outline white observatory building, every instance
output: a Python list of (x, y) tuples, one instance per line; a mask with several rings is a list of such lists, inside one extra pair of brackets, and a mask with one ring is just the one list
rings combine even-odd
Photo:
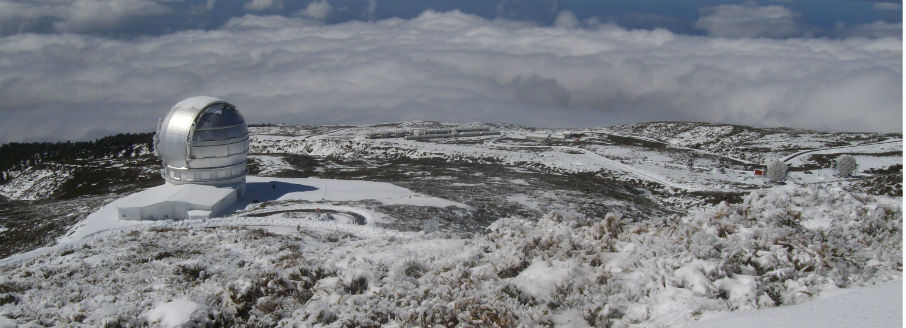
[(200, 96), (186, 99), (177, 103), (159, 123), (154, 139), (154, 151), (162, 161), (161, 174), (167, 183), (159, 192), (142, 199), (140, 203), (118, 208), (119, 219), (145, 220), (203, 218), (220, 214), (238, 201), (245, 192), (247, 155), (249, 148), (249, 136), (245, 121), (234, 105), (215, 97)]
[(159, 124), (154, 140), (155, 152), (163, 162), (162, 175), (170, 184), (196, 184), (218, 186), (234, 186), (244, 190), (249, 139), (246, 123), (234, 106), (218, 98), (201, 96), (186, 99), (176, 104)]

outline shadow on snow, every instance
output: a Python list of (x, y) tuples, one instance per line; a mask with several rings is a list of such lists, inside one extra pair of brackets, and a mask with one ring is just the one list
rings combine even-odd
[(235, 204), (226, 210), (219, 216), (227, 216), (238, 210), (246, 208), (249, 204), (266, 202), (276, 200), (285, 195), (290, 193), (315, 191), (319, 189), (313, 186), (277, 181), (268, 181), (266, 182), (250, 182), (246, 184), (246, 192)]

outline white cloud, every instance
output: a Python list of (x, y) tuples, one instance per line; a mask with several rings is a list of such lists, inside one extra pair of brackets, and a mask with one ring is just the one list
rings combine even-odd
[(252, 11), (260, 11), (276, 9), (282, 8), (282, 2), (279, 0), (251, 0), (244, 5), (244, 9)]
[(304, 9), (299, 12), (299, 14), (320, 20), (324, 20), (329, 17), (333, 13), (333, 9), (332, 5), (325, 0), (317, 0), (312, 2)]
[(700, 10), (701, 16), (695, 23), (695, 27), (706, 31), (710, 36), (725, 37), (784, 38), (802, 35), (802, 30), (797, 20), (799, 15), (786, 7), (778, 6), (720, 5), (712, 7), (705, 7)]
[(876, 2), (872, 7), (876, 10), (883, 11), (890, 10), (895, 11), (899, 11), (903, 8), (902, 7), (901, 3), (893, 2)]
[(240, 31), (263, 30), (270, 30), (293, 29), (323, 25), (320, 22), (312, 19), (297, 18), (293, 18), (277, 15), (267, 15), (265, 16), (248, 14), (242, 17), (232, 18), (221, 27), (232, 32)]
[(55, 0), (32, 3), (18, 1), (0, 0), (0, 34), (10, 34), (25, 31), (29, 31), (42, 24), (51, 24), (53, 30), (61, 32), (93, 32), (115, 26), (131, 19), (165, 14), (169, 12), (168, 8), (154, 1), (146, 0), (81, 0), (69, 1)]
[(578, 20), (573, 13), (567, 10), (563, 10), (558, 13), (553, 24), (554, 26), (566, 28), (574, 28), (578, 26)]
[(58, 31), (73, 32), (79, 32), (94, 31), (116, 25), (120, 23), (124, 20), (139, 17), (160, 15), (169, 12), (169, 9), (153, 1), (139, 0), (78, 0), (73, 2), (72, 9), (63, 21), (58, 22), (53, 25)]
[(839, 24), (836, 28), (838, 36), (846, 38), (859, 37), (871, 38), (892, 37), (902, 38), (902, 22), (895, 23), (891, 23), (879, 20), (874, 22), (849, 26)]
[(59, 11), (55, 5), (51, 3), (43, 4), (33, 4), (8, 1), (0, 1), (0, 35), (19, 33), (25, 31), (29, 31), (33, 29), (40, 23), (38, 19), (42, 17), (51, 17)]
[(247, 16), (233, 20), (217, 31), (191, 31), (132, 40), (116, 40), (78, 35), (21, 34), (0, 39), (0, 142), (39, 138), (83, 138), (124, 131), (149, 131), (174, 103), (188, 96), (203, 94), (221, 96), (237, 104), (248, 121), (299, 123), (367, 123), (413, 119), (469, 121), (503, 121), (539, 126), (600, 126), (629, 121), (670, 120), (718, 121), (763, 126), (785, 126), (832, 130), (902, 131), (902, 42), (897, 38), (832, 40), (826, 39), (726, 39), (676, 35), (664, 30), (626, 30), (609, 24), (597, 30), (533, 27), (507, 20), (488, 20), (457, 12), (443, 13), (427, 12), (416, 18), (320, 25), (310, 20), (271, 16)]

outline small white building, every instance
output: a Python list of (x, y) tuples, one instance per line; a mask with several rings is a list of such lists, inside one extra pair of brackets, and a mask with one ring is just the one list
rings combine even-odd
[(179, 219), (202, 219), (223, 214), (229, 207), (237, 202), (239, 198), (239, 190), (235, 188), (188, 184), (177, 185), (169, 183), (151, 193), (145, 194), (143, 198), (117, 208), (119, 218), (126, 220), (156, 220)]

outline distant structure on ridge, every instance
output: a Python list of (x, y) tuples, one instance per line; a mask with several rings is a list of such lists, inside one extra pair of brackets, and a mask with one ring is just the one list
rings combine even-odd
[(366, 136), (367, 139), (398, 138), (403, 138), (411, 140), (420, 140), (438, 138), (448, 138), (471, 137), (489, 135), (500, 135), (499, 131), (492, 131), (488, 128), (481, 127), (467, 128), (460, 127), (458, 128), (428, 129), (400, 130), (387, 131), (371, 133)]

